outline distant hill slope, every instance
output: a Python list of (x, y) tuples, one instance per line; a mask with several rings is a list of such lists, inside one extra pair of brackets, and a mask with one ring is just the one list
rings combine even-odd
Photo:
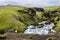
[[(17, 29), (22, 32), (26, 29), (27, 25), (30, 25), (31, 23), (34, 23), (39, 21), (37, 18), (39, 17), (39, 18), (41, 18), (41, 14), (42, 14), (42, 12), (38, 12), (37, 10), (36, 13), (37, 13), (37, 16), (33, 16), (33, 18), (31, 18), (31, 16), (28, 14), (27, 13), (21, 13), (21, 12), (18, 12), (18, 10), (24, 10), (24, 9), (27, 9), (27, 7), (20, 7), (20, 6), (2, 6), (0, 7), (0, 29), (8, 29), (8, 28)], [(44, 8), (45, 9), (45, 11), (49, 11), (50, 9), (51, 11), (59, 7), (48, 7), (48, 8)], [(60, 26), (60, 20), (57, 25)], [(39, 16), (37, 17), (37, 16)], [(60, 27), (59, 28), (60, 28)]]

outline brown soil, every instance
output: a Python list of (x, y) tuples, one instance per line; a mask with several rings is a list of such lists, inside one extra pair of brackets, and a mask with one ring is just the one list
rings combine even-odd
[(53, 34), (45, 35), (41, 35), (35, 34), (37, 35), (32, 34), (28, 35), (29, 34), (23, 34), (11, 33), (7, 33), (8, 35), (9, 36), (5, 39), (0, 39), (1, 40), (45, 40), (50, 37), (54, 37), (58, 39), (56, 40), (60, 40), (60, 35), (58, 34)]

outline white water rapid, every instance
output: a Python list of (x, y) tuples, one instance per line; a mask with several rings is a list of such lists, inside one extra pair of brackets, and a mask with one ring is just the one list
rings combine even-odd
[[(39, 24), (43, 24), (44, 26), (42, 28), (38, 28), (38, 27), (33, 25), (29, 25), (25, 31), (24, 30), (24, 34), (48, 34), (50, 29), (52, 33), (53, 31), (53, 33), (57, 31), (53, 30), (54, 25), (55, 27), (54, 23), (46, 24), (45, 23), (47, 22), (45, 21), (42, 22), (37, 23)], [(35, 27), (35, 28), (34, 29), (34, 27)]]

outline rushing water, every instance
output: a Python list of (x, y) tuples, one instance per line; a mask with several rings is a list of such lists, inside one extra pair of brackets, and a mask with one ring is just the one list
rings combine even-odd
[[(37, 23), (39, 24), (43, 24), (44, 26), (42, 28), (38, 28), (38, 27), (33, 25), (29, 25), (25, 31), (24, 30), (24, 34), (48, 34), (50, 29), (52, 33), (53, 32), (57, 32), (56, 31), (52, 29), (55, 25), (53, 24), (55, 23), (45, 24), (47, 22), (45, 21)], [(35, 27), (35, 28), (34, 29), (34, 27)]]

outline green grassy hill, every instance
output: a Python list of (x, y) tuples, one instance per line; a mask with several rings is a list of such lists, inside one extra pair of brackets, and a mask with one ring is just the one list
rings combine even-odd
[[(26, 29), (27, 25), (31, 24), (32, 23), (38, 22), (39, 20), (37, 19), (37, 16), (41, 18), (42, 15), (41, 14), (42, 14), (42, 12), (38, 12), (38, 11), (36, 11), (37, 16), (33, 16), (33, 19), (31, 17), (29, 14), (25, 13), (18, 12), (18, 10), (24, 10), (24, 9), (28, 9), (26, 7), (21, 7), (21, 6), (0, 6), (0, 29), (8, 29), (8, 28), (16, 29), (19, 30), (20, 32), (23, 32)], [(60, 7), (48, 7), (48, 8), (44, 8), (45, 11), (52, 11)], [(55, 30), (58, 30), (58, 28), (60, 28), (60, 21), (57, 22), (57, 27), (55, 28)], [(35, 19), (33, 20), (33, 19)]]
[[(35, 21), (33, 20), (32, 19), (30, 15), (23, 13), (19, 13), (18, 10), (24, 10), (25, 8), (26, 7), (13, 6), (4, 6), (0, 7), (0, 29), (7, 29), (11, 27), (13, 29), (20, 29), (18, 30), (22, 31), (27, 27), (25, 26), (35, 22), (38, 21), (34, 15), (34, 17)], [(23, 22), (19, 21), (18, 17), (19, 19), (20, 17)]]

